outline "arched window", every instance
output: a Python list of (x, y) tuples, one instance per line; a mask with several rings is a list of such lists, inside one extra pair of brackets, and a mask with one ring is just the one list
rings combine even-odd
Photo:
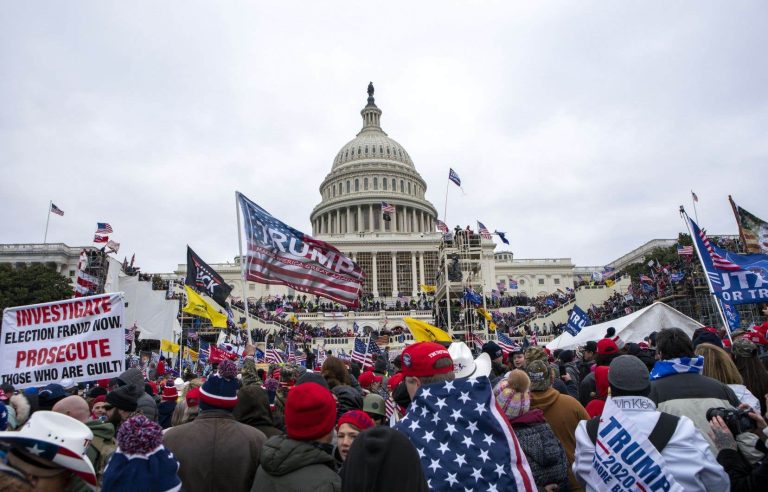
[(349, 193), (350, 193), (350, 182), (348, 179), (346, 182), (346, 192)]
[(336, 195), (336, 188), (334, 184), (331, 189), (332, 191), (332, 196), (335, 197)]
[(392, 178), (391, 183), (391, 187), (392, 191), (396, 191), (397, 189), (396, 183), (396, 179)]
[(338, 185), (338, 192), (339, 196), (341, 196), (343, 192), (343, 187), (341, 182), (339, 182)]
[(408, 194), (411, 194), (411, 183), (409, 180), (408, 185)]
[(359, 190), (359, 179), (356, 178), (355, 181), (355, 192), (358, 192)]
[(374, 190), (378, 190), (378, 179), (379, 178), (375, 177), (373, 179), (373, 188)]
[(385, 178), (383, 178), (382, 182), (383, 186), (383, 190), (387, 190), (388, 186), (388, 180)]
[(404, 193), (405, 191), (404, 181), (402, 180), (400, 180), (400, 189), (401, 193)]
[(368, 177), (364, 178), (364, 190), (368, 190), (368, 186), (369, 186), (368, 182), (368, 178), (366, 178)]

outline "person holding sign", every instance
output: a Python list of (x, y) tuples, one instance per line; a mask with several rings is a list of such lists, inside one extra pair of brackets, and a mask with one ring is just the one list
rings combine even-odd
[(679, 417), (657, 411), (655, 403), (648, 398), (651, 388), (647, 366), (635, 356), (623, 355), (613, 360), (609, 367), (608, 377), (611, 395), (607, 401), (602, 416), (580, 422), (576, 431), (576, 448), (573, 471), (578, 481), (586, 486), (586, 490), (634, 490), (701, 491), (705, 490), (726, 491), (730, 488), (728, 476), (715, 459), (707, 442), (690, 419), (684, 416)]

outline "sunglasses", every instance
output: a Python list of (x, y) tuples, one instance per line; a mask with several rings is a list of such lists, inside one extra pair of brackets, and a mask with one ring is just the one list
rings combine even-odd
[(114, 405), (109, 404), (105, 404), (103, 408), (104, 408), (104, 410), (108, 411), (114, 408), (115, 408)]

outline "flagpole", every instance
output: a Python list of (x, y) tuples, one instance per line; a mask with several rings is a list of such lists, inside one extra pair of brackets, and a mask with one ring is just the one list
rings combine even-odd
[(447, 181), (445, 198), (444, 207), (444, 219), (443, 219), (446, 225), (446, 227), (448, 227), (447, 216), (447, 203), (448, 195), (450, 184), (450, 176)]
[(691, 197), (695, 215), (697, 225), (698, 223), (699, 225), (699, 221), (697, 213), (697, 209), (696, 205), (697, 197), (694, 193), (692, 189), (691, 192)]
[(249, 340), (250, 342), (250, 335), (251, 331), (250, 327), (251, 323), (251, 317), (249, 309), (246, 286), (247, 284), (245, 270), (245, 263), (242, 250), (242, 230), (240, 216), (240, 210), (238, 197), (238, 193), (236, 190), (236, 211), (238, 235), (238, 241), (239, 255), (241, 266), (241, 279), (242, 293), (244, 305), (244, 309), (246, 316), (246, 329), (248, 333)]
[(685, 222), (692, 240), (693, 245), (701, 264), (704, 276), (706, 279), (710, 294), (712, 296), (719, 313), (729, 339), (732, 344), (733, 340), (730, 331), (730, 326), (726, 318), (721, 304), (719, 300), (714, 294), (714, 290), (703, 260), (702, 253), (699, 249), (698, 244), (690, 225), (690, 220), (682, 205), (680, 208), (680, 214), (685, 218)]
[(47, 235), (50, 217), (52, 203), (52, 199), (49, 203), (47, 218), (44, 236), (44, 244), (48, 243), (47, 242)]

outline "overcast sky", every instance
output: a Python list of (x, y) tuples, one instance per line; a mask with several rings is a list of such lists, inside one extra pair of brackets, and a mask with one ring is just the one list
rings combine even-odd
[(768, 218), (765, 189), (768, 172), (768, 28), (768, 2), (695, 1), (683, 2), (412, 2), (101, 2), (5, 2), (0, 17), (0, 220), (3, 243), (42, 242), (49, 199), (66, 212), (64, 217), (51, 216), (48, 241), (89, 245), (97, 220), (111, 223), (124, 253), (146, 272), (168, 272), (184, 261), (188, 243), (209, 263), (231, 260), (238, 253), (234, 190), (240, 191), (290, 225), (311, 233), (309, 214), (320, 199), (318, 188), (338, 150), (359, 131), (368, 81), (374, 82), (384, 130), (407, 149), (428, 186), (427, 197), (442, 214), (449, 166), (460, 174), (466, 194), (450, 188), (447, 222), (474, 225), (476, 220), (508, 234), (516, 258), (571, 257), (577, 265), (602, 265), (653, 238), (673, 238), (684, 226), (676, 210), (681, 203), (691, 210), (690, 189), (697, 191), (700, 222), (713, 233), (737, 233), (727, 194), (758, 216)]

